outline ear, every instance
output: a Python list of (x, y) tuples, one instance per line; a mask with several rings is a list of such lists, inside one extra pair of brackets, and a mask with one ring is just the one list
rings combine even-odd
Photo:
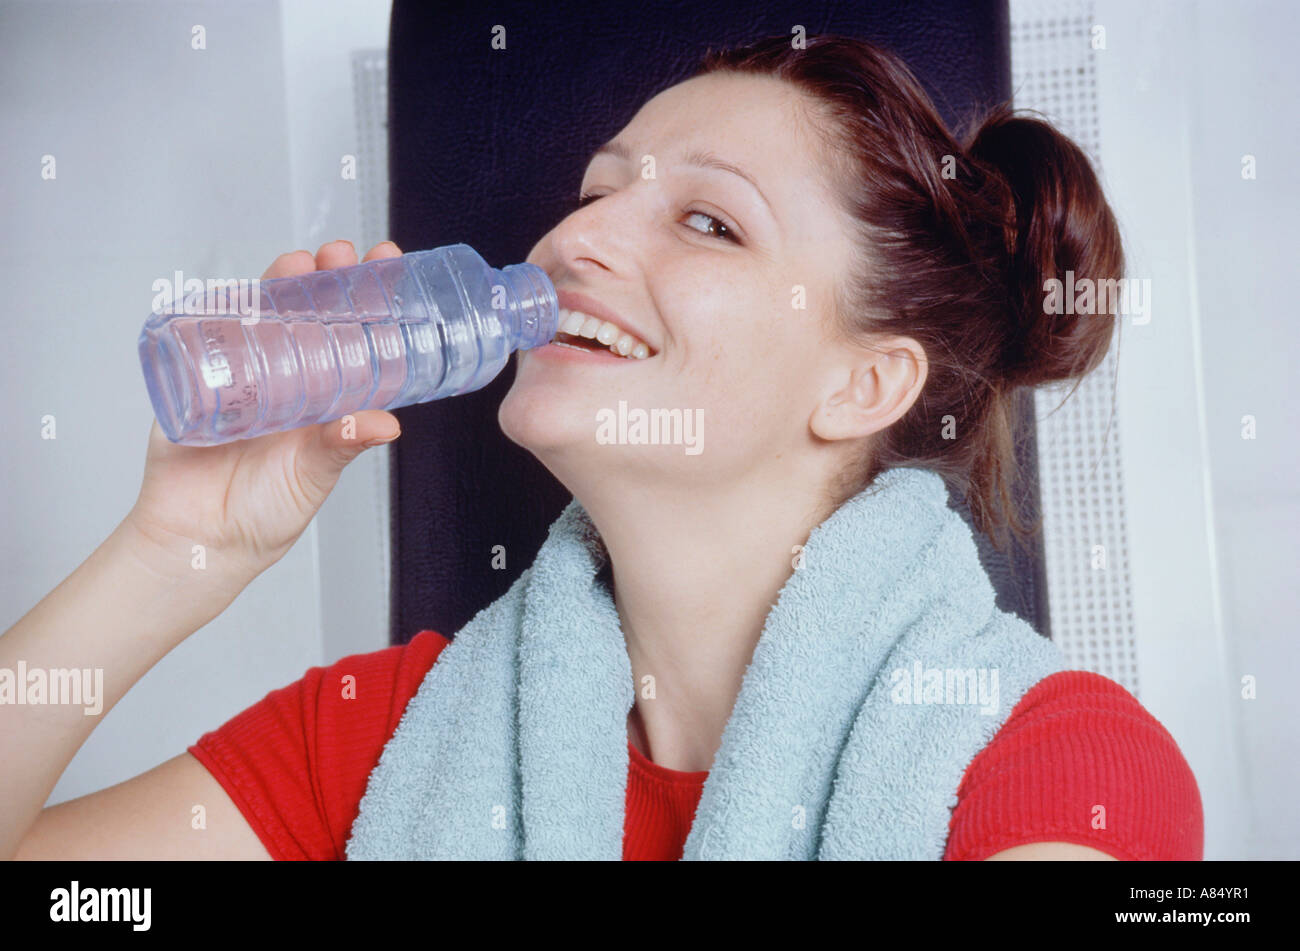
[(828, 387), (829, 392), (815, 409), (809, 426), (818, 437), (828, 440), (854, 439), (870, 435), (885, 429), (903, 416), (919, 396), (927, 375), (927, 357), (919, 343), (910, 337), (885, 336), (875, 338), (870, 347), (855, 347), (849, 354), (849, 360), (838, 365)]

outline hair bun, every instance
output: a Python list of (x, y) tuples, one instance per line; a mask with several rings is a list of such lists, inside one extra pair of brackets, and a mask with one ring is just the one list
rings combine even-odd
[[(966, 148), (969, 159), (998, 173), (1009, 189), (1006, 204), (1007, 270), (1012, 311), (1004, 353), (1004, 377), (1011, 386), (1030, 386), (1080, 377), (1101, 364), (1112, 338), (1115, 296), (1124, 267), (1121, 234), (1086, 153), (1047, 121), (1016, 114), (1004, 104), (986, 116), (969, 138)], [(1093, 311), (1083, 313), (1063, 305), (1063, 293), (1085, 287), (1084, 280), (1093, 284)]]

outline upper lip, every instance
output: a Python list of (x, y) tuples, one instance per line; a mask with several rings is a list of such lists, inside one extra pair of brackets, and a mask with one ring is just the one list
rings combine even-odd
[(613, 324), (632, 336), (645, 343), (652, 353), (658, 352), (658, 348), (653, 345), (648, 337), (636, 326), (598, 301), (580, 292), (567, 289), (557, 289), (557, 299), (560, 307), (572, 311), (577, 311)]

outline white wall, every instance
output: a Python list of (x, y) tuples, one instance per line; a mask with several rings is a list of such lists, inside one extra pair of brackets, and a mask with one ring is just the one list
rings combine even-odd
[[(336, 175), (352, 118), (348, 53), (353, 47), (386, 45), (388, 3), (219, 2), (183, 3), (60, 2), (0, 5), (0, 179), (3, 183), (7, 224), (0, 239), (0, 280), (7, 297), (0, 417), (0, 630), (5, 630), (79, 564), (127, 513), (138, 491), (151, 412), (136, 351), (136, 338), (150, 307), (153, 281), (178, 269), (188, 276), (257, 276), (278, 253), (355, 234), (356, 212), (348, 189), (325, 187), (326, 166)], [(384, 592), (374, 590), (375, 519), (364, 522), (358, 546), (327, 545), (321, 558), (318, 524), (347, 525), (358, 510), (376, 510), (378, 451), (365, 453), (291, 552), (249, 587), (226, 612), (171, 653), (107, 715), (54, 788), (53, 803), (126, 779), (170, 757), (269, 691), (300, 677), (307, 667), (385, 645)], [(55, 156), (57, 178), (41, 180), (42, 155)], [(41, 419), (56, 416), (57, 439), (41, 439)], [(206, 28), (206, 50), (191, 49), (191, 29)], [(355, 559), (374, 573), (363, 575), (342, 559)], [(334, 578), (322, 604), (321, 576)]]
[[(1250, 826), (1239, 854), (1253, 858), (1300, 858), (1300, 815), (1294, 806), (1300, 781), (1300, 700), (1292, 681), (1300, 654), (1300, 588), (1296, 585), (1300, 556), (1300, 387), (1297, 383), (1300, 343), (1294, 290), (1300, 186), (1293, 167), (1300, 152), (1300, 129), (1295, 98), (1300, 91), (1300, 61), (1294, 45), (1300, 36), (1300, 8), (1287, 0), (1226, 4), (1203, 2), (1197, 5), (1189, 93), (1193, 105), (1189, 132), (1194, 210), (1195, 263), (1202, 344), (1202, 379), (1213, 501), (1215, 544), (1227, 648), (1224, 660), (1229, 698), (1239, 720)], [(1258, 699), (1242, 699), (1242, 676), (1257, 677)], [(1255, 155), (1258, 177), (1244, 180), (1242, 158)], [(1243, 439), (1243, 416), (1256, 417), (1256, 439)]]
[[(1107, 49), (1097, 54), (1102, 153), (1110, 195), (1124, 227), (1129, 277), (1152, 280), (1151, 323), (1123, 327), (1117, 392), (1142, 701), (1175, 736), (1197, 775), (1205, 810), (1206, 858), (1300, 857), (1300, 822), (1293, 807), (1298, 745), (1292, 729), (1299, 708), (1286, 678), (1297, 662), (1295, 573), (1300, 502), (1296, 487), (1297, 391), (1294, 372), (1300, 349), (1286, 291), (1300, 186), (1286, 166), (1298, 152), (1293, 99), (1300, 77), (1293, 48), (1298, 13), (1286, 0), (1237, 4), (1097, 0), (1093, 22), (1106, 28)], [(1241, 158), (1254, 153), (1264, 171), (1255, 181), (1243, 181)], [(1242, 440), (1242, 415), (1258, 417), (1259, 439)], [(1242, 676), (1258, 677), (1259, 700), (1242, 700)]]

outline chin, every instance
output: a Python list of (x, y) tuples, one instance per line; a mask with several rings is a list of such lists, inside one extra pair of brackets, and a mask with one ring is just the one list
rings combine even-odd
[(589, 427), (584, 427), (582, 412), (561, 402), (564, 394), (548, 387), (520, 386), (517, 381), (503, 399), (498, 408), (498, 423), (504, 435), (513, 442), (542, 459), (545, 455), (560, 451), (590, 438)]

